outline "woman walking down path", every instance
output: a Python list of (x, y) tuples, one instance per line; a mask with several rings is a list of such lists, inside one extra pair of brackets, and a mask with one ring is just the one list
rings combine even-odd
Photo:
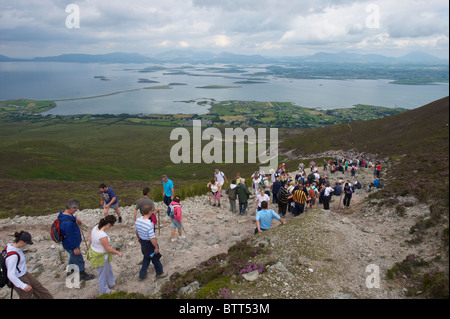
[(216, 202), (217, 202), (217, 206), (220, 207), (220, 201), (222, 185), (217, 181), (216, 177), (214, 177), (214, 180), (213, 180), (207, 184), (207, 188), (210, 188), (213, 196), (214, 202), (213, 206), (216, 206)]
[(100, 295), (111, 292), (111, 288), (115, 287), (115, 280), (111, 265), (112, 254), (117, 254), (120, 258), (124, 254), (112, 248), (109, 243), (110, 239), (106, 232), (108, 230), (113, 227), (116, 221), (116, 217), (112, 215), (108, 215), (107, 217), (101, 219), (98, 225), (95, 226), (92, 230), (90, 238), (90, 247), (87, 258), (90, 262), (92, 267), (96, 268), (98, 274), (99, 294)]
[(10, 282), (12, 283), (14, 291), (16, 291), (20, 299), (30, 299), (34, 297), (38, 299), (53, 299), (53, 297), (45, 287), (32, 275), (28, 271), (26, 263), (26, 259), (22, 249), (28, 245), (33, 245), (31, 234), (22, 230), (19, 234), (17, 231), (14, 235), (15, 240), (13, 244), (7, 244), (5, 251), (5, 256), (8, 256), (5, 261), (7, 272), (7, 276)]

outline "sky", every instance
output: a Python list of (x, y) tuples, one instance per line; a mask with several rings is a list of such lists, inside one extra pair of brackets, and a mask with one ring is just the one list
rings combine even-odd
[(0, 55), (22, 58), (59, 55), (69, 53), (101, 54), (115, 52), (139, 53), (148, 56), (175, 49), (188, 49), (196, 51), (227, 52), (238, 54), (259, 54), (265, 56), (300, 56), (323, 52), (335, 53), (343, 51), (365, 54), (380, 54), (397, 57), (413, 51), (422, 51), (448, 60), (449, 50), (449, 2), (445, 0), (332, 0), (131, 0), (0, 0)]

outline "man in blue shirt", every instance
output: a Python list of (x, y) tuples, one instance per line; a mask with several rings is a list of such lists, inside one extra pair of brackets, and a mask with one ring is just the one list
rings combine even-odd
[(104, 214), (106, 218), (107, 214), (108, 216), (109, 208), (113, 208), (117, 214), (118, 216), (118, 222), (121, 223), (122, 219), (120, 211), (118, 207), (118, 200), (117, 196), (114, 191), (111, 187), (107, 187), (105, 184), (101, 184), (100, 183), (99, 188), (101, 195), (101, 205), (102, 205), (104, 209)]
[(162, 177), (164, 193), (164, 200), (163, 198), (164, 203), (168, 206), (167, 213), (169, 216), (169, 206), (172, 201), (173, 201), (174, 195), (174, 185), (172, 181), (165, 175), (162, 176)]
[(82, 221), (73, 215), (77, 212), (80, 205), (79, 201), (71, 199), (67, 204), (65, 211), (59, 213), (58, 218), (60, 222), (60, 231), (63, 238), (62, 241), (63, 248), (68, 252), (70, 256), (68, 264), (73, 264), (79, 267), (80, 275), (80, 280), (90, 280), (94, 278), (94, 275), (85, 272), (85, 263), (83, 257), (81, 253), (80, 246), (82, 239), (81, 231), (79, 227), (82, 223)]
[(257, 212), (256, 217), (256, 225), (255, 234), (256, 234), (263, 231), (268, 230), (271, 228), (272, 220), (274, 219), (279, 220), (281, 224), (286, 224), (286, 222), (277, 214), (272, 210), (271, 209), (267, 209), (268, 207), (268, 203), (264, 200), (261, 204), (261, 210)]

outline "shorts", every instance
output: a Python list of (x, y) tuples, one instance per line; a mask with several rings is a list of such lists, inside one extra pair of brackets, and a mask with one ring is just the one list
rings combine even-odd
[[(109, 208), (116, 209), (114, 208), (118, 208), (118, 202), (115, 204), (111, 204)], [(104, 202), (103, 207), (104, 209), (107, 204), (106, 203), (106, 202)]]
[(216, 194), (212, 193), (214, 198), (219, 199), (221, 196), (221, 191), (217, 191), (219, 192), (214, 193)]
[(171, 218), (172, 226), (173, 229), (182, 229), (181, 223), (180, 222), (175, 220), (176, 219)]

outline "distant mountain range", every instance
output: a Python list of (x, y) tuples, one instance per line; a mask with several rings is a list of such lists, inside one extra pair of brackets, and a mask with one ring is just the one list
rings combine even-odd
[(218, 54), (204, 51), (200, 52), (189, 50), (171, 50), (151, 57), (135, 53), (123, 53), (119, 52), (113, 53), (92, 55), (90, 54), (65, 54), (56, 56), (40, 57), (36, 57), (32, 59), (18, 59), (0, 55), (0, 62), (62, 62), (85, 63), (194, 63), (212, 64), (216, 63), (235, 64), (264, 64), (283, 63), (292, 64), (315, 63), (347, 63), (376, 64), (417, 64), (426, 65), (449, 64), (448, 60), (441, 59), (427, 53), (416, 51), (397, 58), (374, 54), (361, 54), (344, 52), (334, 53), (319, 52), (313, 55), (292, 57), (266, 57), (259, 55), (246, 55), (223, 52)]

